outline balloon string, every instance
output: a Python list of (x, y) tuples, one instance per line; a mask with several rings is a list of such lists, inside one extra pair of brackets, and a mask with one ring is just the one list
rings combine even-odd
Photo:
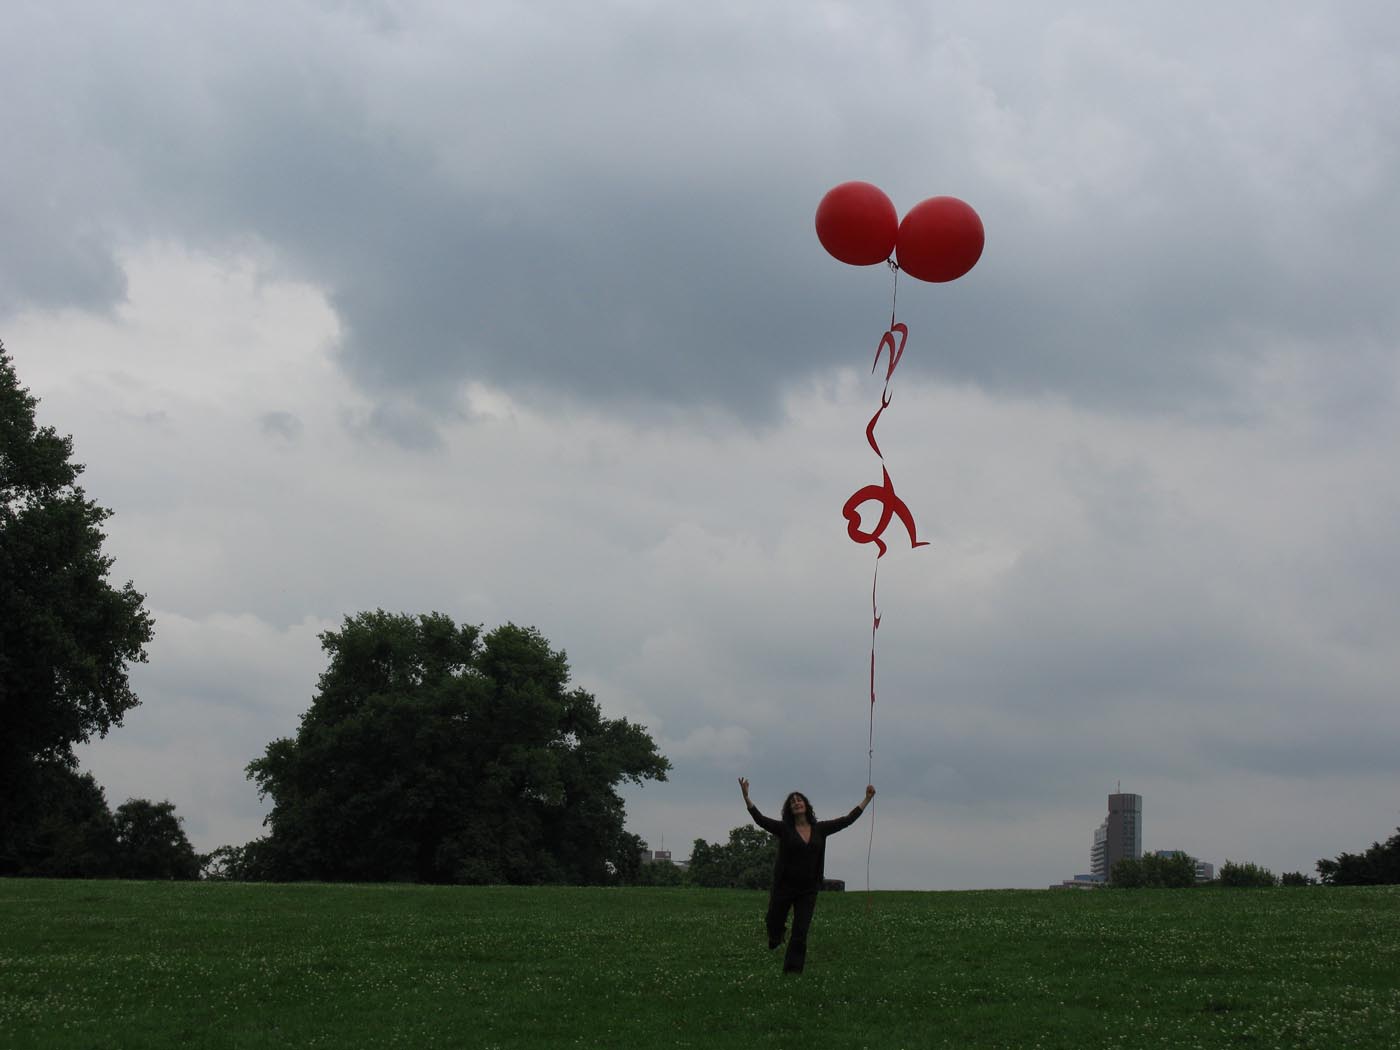
[[(895, 320), (899, 306), (899, 263), (889, 258), (889, 271), (893, 278), (890, 282), (889, 305), (889, 366), (885, 373), (885, 392), (881, 393), (881, 412), (876, 412), (865, 431), (865, 436), (883, 463), (886, 458), (875, 443), (875, 422), (889, 403), (889, 382), (904, 351), (903, 341), (896, 352), (892, 334), (895, 330)], [(879, 604), (876, 600), (876, 591), (879, 587), (879, 560), (886, 546), (878, 542), (879, 552), (875, 554), (875, 573), (871, 581), (871, 714), (869, 718), (869, 731), (865, 740), (865, 784), (875, 784), (875, 631), (879, 631)], [(871, 910), (871, 858), (875, 853), (875, 812), (872, 808), (870, 837), (865, 844), (865, 912)], [(910, 526), (909, 539), (914, 540), (913, 526)], [(879, 351), (875, 350), (875, 360), (879, 362)], [(885, 472), (885, 481), (889, 484), (889, 472)], [(923, 546), (923, 543), (914, 542), (914, 546)]]
[(897, 263), (892, 258), (886, 262), (893, 274), (892, 303), (890, 327), (894, 327), (896, 315), (897, 299), (898, 277), (900, 269)]
[[(882, 547), (876, 558), (871, 591), (872, 619), (870, 672), (870, 704), (869, 708), (867, 784), (873, 784), (873, 737), (875, 698), (876, 636), (880, 623), (877, 600), (879, 558), (883, 551)], [(875, 823), (875, 814), (872, 809), (868, 836), (866, 874), (866, 912), (870, 909), (871, 869)], [(890, 332), (896, 330), (898, 279), (900, 268), (892, 257), (887, 262), (892, 275), (892, 294)], [(888, 403), (889, 381), (897, 361), (892, 343), (891, 356), (882, 397), (882, 407)], [(883, 456), (876, 446), (875, 451), (883, 462)], [(867, 436), (873, 439), (868, 430)]]
[[(875, 705), (876, 634), (880, 624), (877, 600), (879, 558), (877, 554), (873, 576), (871, 597), (872, 617), (870, 676), (870, 689), (867, 784), (873, 784), (873, 725)], [(875, 819), (875, 814), (872, 809), (868, 842), (866, 872), (866, 911), (869, 912), (871, 885), (870, 877)]]

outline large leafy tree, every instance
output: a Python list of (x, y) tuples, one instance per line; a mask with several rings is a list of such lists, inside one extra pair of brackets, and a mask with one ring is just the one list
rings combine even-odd
[(44, 768), (54, 763), (74, 768), (73, 745), (107, 733), (138, 700), (128, 683), (127, 666), (144, 659), (153, 624), (131, 582), (115, 588), (108, 579), (113, 559), (102, 554), (102, 524), (111, 513), (88, 498), (77, 482), (83, 466), (72, 461), (72, 440), (36, 422), (37, 400), (19, 384), (11, 358), (0, 343), (0, 873), (15, 871), (23, 844), (15, 842), (21, 826), (35, 827), (30, 810), (43, 802)]
[(247, 769), (263, 795), (272, 797), (271, 833), (261, 849), (277, 877), (337, 880), (395, 880), (480, 883), (601, 882), (635, 857), (636, 839), (624, 831), (624, 805), (616, 790), (623, 781), (664, 780), (670, 765), (641, 726), (603, 717), (593, 695), (568, 685), (568, 660), (533, 629), (507, 624), (487, 634), (437, 613), (413, 617), (376, 611), (346, 618), (340, 630), (321, 635), (330, 662), (295, 737), (276, 740)]

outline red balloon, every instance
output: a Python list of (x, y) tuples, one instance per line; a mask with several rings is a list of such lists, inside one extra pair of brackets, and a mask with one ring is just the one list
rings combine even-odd
[(922, 201), (911, 209), (898, 227), (896, 257), (902, 271), (920, 280), (938, 283), (952, 281), (964, 275), (976, 264), (984, 248), (984, 229), (978, 214), (962, 200), (948, 196), (939, 196)]
[(897, 211), (888, 196), (877, 187), (867, 182), (851, 181), (836, 186), (823, 197), (817, 208), (815, 220), (817, 234), (823, 247), (838, 260), (853, 265), (872, 265), (886, 261), (894, 252), (899, 223)]

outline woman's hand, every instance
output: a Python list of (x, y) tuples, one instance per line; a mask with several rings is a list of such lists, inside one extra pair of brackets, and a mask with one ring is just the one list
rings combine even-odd
[(741, 776), (738, 780), (745, 803), (749, 803), (749, 780)]
[(863, 810), (877, 793), (873, 785), (867, 785), (864, 799), (863, 799), (859, 807)]

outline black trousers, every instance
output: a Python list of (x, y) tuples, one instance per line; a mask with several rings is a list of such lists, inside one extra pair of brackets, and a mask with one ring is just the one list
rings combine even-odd
[(783, 966), (785, 972), (801, 973), (805, 963), (808, 933), (812, 919), (817, 895), (816, 889), (789, 887), (779, 884), (773, 887), (766, 916), (766, 924), (770, 948), (781, 942), (789, 910), (793, 913), (793, 922)]

